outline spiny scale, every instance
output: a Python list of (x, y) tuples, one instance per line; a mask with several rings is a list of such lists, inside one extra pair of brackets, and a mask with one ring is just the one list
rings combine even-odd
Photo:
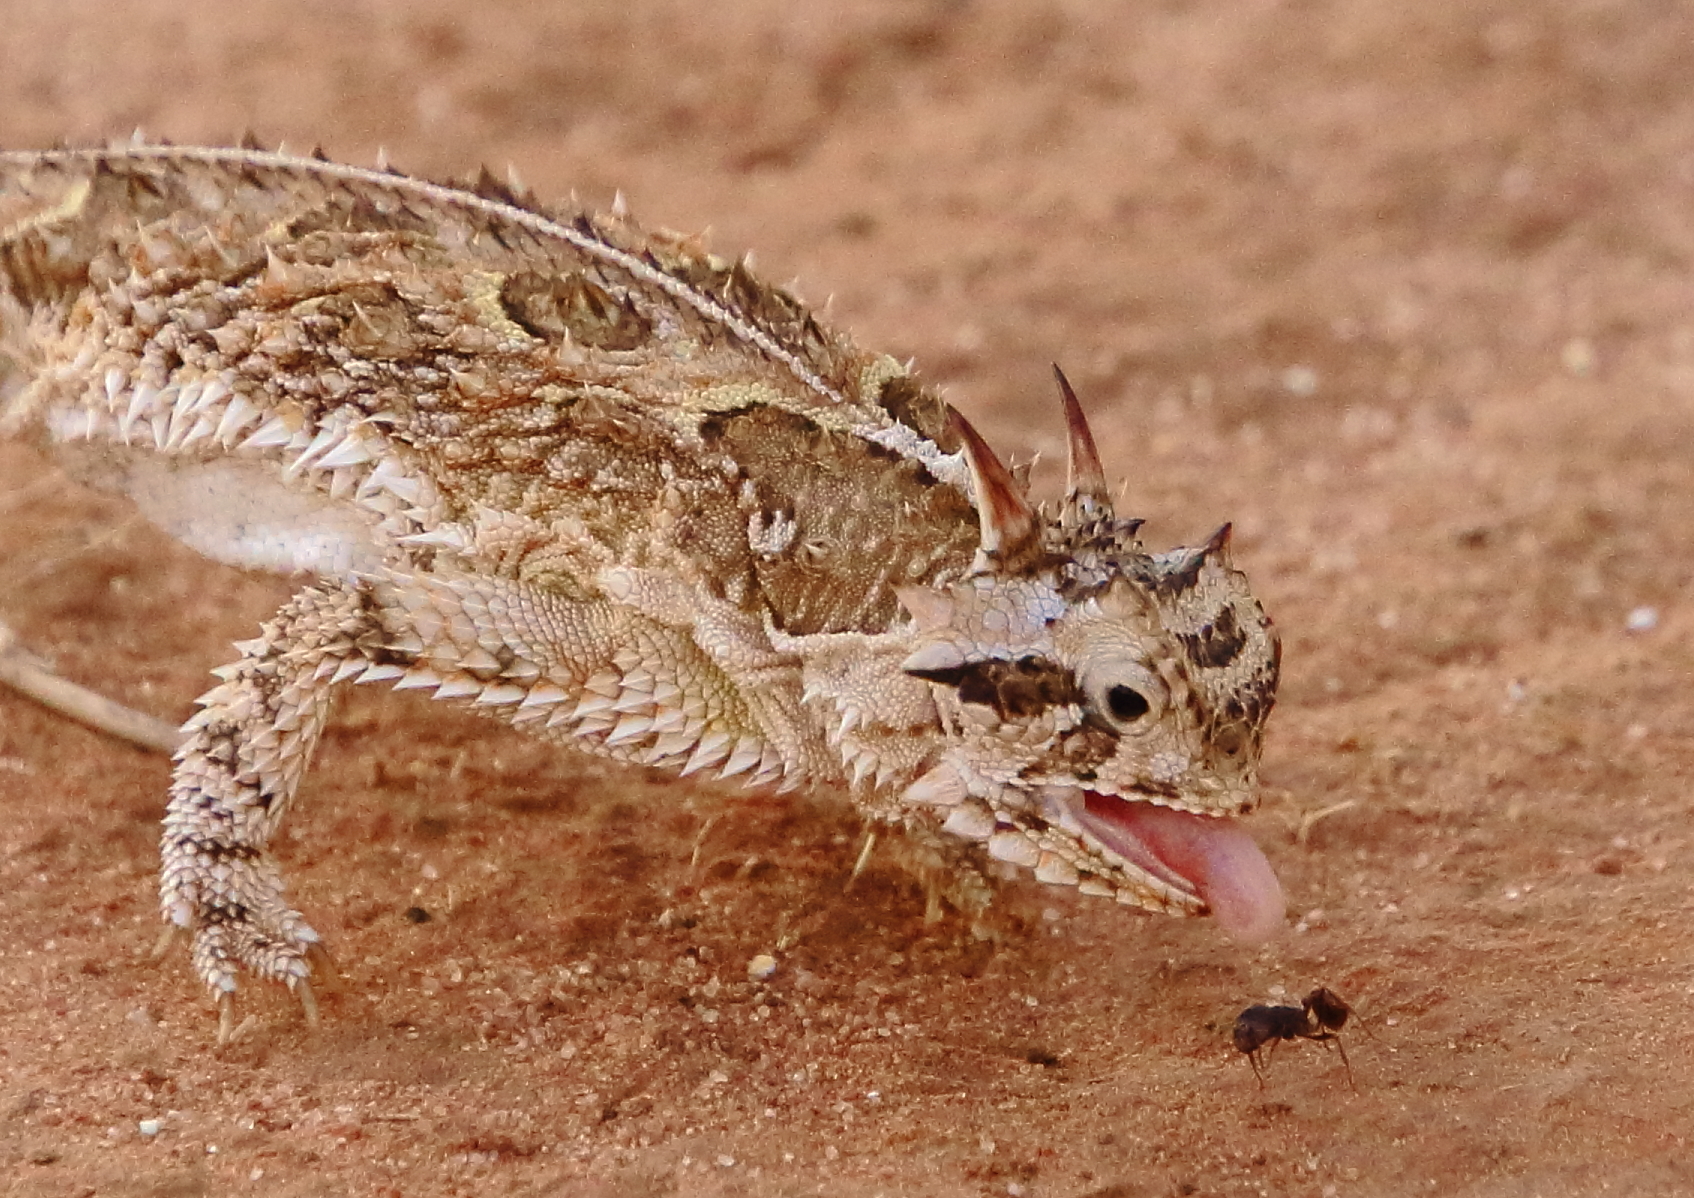
[(287, 903), (268, 846), (305, 771), (336, 685), (381, 682), (455, 701), (581, 751), (690, 774), (838, 790), (957, 872), (947, 894), (974, 903), (985, 888), (947, 843), (956, 836), (1041, 879), (1173, 914), (1215, 913), (1240, 935), (1267, 935), (1281, 911), (1268, 866), (1223, 816), (1251, 809), (1262, 727), (1275, 696), (1277, 638), (1217, 536), (1205, 546), (1149, 556), (1112, 508), (1092, 438), (1069, 386), (1060, 378), (1071, 451), (1070, 493), (1056, 518), (1044, 517), (978, 434), (902, 365), (822, 326), (799, 301), (685, 236), (642, 230), (624, 214), (545, 208), (487, 175), (463, 187), (263, 151), (130, 145), (103, 150), (0, 154), (0, 324), (6, 356), (20, 365), (0, 427), (47, 443), (192, 546), (219, 560), (313, 575), (201, 699), (178, 755), (163, 837), (162, 909), (192, 936), (194, 966), (225, 1007), (243, 969), (303, 989), (317, 935)]

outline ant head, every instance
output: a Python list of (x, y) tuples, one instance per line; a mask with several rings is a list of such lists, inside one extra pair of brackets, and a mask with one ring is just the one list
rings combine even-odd
[(1303, 1009), (1323, 1028), (1330, 1031), (1341, 1031), (1352, 1012), (1350, 1006), (1330, 989), (1320, 986), (1309, 993), (1302, 1002)]

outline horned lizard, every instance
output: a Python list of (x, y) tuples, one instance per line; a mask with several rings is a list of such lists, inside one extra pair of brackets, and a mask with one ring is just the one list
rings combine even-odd
[(1058, 376), (1069, 441), (1069, 492), (1053, 510), (1040, 509), (970, 425), (896, 360), (862, 351), (791, 296), (686, 236), (641, 229), (625, 212), (546, 207), (489, 177), (455, 186), (259, 149), (129, 146), (0, 154), (0, 331), (22, 374), (5, 404), (4, 428), (49, 443), (88, 477), (128, 494), (147, 517), (215, 560), (309, 576), (199, 700), (178, 748), (162, 839), (161, 912), (190, 938), (193, 967), (218, 998), (226, 1036), (242, 971), (288, 984), (308, 1007), (316, 931), (288, 902), (271, 847), (341, 683), (380, 683), (454, 700), (580, 751), (675, 772), (843, 792), (875, 824), (897, 826), (968, 875), (963, 842), (1048, 882), (1160, 912), (1215, 915), (1234, 936), (1261, 939), (1281, 924), (1283, 899), (1263, 854), (1229, 816), (1248, 811), (1280, 662), (1277, 634), (1228, 558), (1228, 524), (1203, 545), (1146, 553), (1135, 520), (1116, 517), (1096, 448), (1073, 392)]

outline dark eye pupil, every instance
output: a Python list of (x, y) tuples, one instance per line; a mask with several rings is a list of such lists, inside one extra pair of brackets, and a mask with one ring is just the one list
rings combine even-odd
[(1150, 708), (1148, 701), (1141, 693), (1127, 686), (1118, 685), (1111, 687), (1106, 696), (1109, 709), (1113, 718), (1121, 722), (1131, 722), (1146, 714)]

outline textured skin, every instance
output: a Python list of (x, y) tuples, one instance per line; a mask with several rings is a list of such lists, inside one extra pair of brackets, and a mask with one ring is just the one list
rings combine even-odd
[(624, 216), (544, 209), (487, 178), (462, 188), (256, 150), (135, 147), (0, 155), (0, 349), (22, 368), (5, 389), (4, 429), (51, 442), (94, 480), (128, 492), (150, 518), (213, 558), (312, 576), (201, 700), (177, 759), (163, 841), (162, 911), (192, 936), (195, 969), (226, 1001), (242, 969), (304, 989), (315, 933), (287, 901), (268, 846), (307, 765), (336, 685), (357, 680), (432, 691), (588, 753), (688, 773), (847, 791), (868, 818), (904, 827), (966, 905), (986, 893), (953, 836), (1054, 882), (1174, 914), (1205, 912), (1193, 885), (1125, 858), (1091, 830), (1084, 803), (1153, 803), (1217, 816), (1247, 811), (1278, 666), (1275, 632), (1227, 559), (1226, 532), (1200, 548), (1145, 555), (1132, 522), (1116, 519), (1073, 428), (1073, 492), (1056, 515), (1035, 514), (987, 448), (902, 366), (820, 326), (798, 301), (678, 235), (643, 232)]

